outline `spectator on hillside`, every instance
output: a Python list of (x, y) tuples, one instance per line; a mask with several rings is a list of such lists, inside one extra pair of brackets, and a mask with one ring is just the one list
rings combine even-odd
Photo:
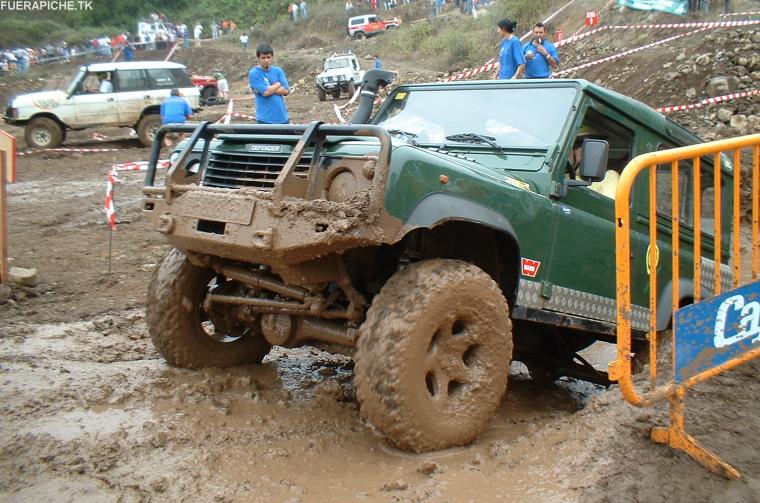
[(284, 72), (281, 68), (272, 65), (273, 55), (273, 48), (267, 43), (262, 43), (257, 48), (256, 53), (258, 60), (258, 65), (252, 68), (249, 74), (249, 84), (254, 94), (255, 99), (256, 117), (258, 124), (286, 124), (290, 121), (283, 97), (289, 95), (289, 85)]
[(129, 62), (133, 61), (134, 57), (134, 47), (133, 43), (129, 40), (127, 40), (123, 50), (124, 60), (128, 62)]
[(183, 48), (189, 48), (189, 31), (187, 26), (184, 22), (180, 26), (180, 32), (181, 36), (183, 39)]
[(308, 18), (308, 13), (307, 4), (305, 0), (301, 0), (300, 4), (299, 5), (301, 17), (302, 17), (303, 21), (306, 21)]
[[(162, 124), (183, 124), (192, 115), (192, 110), (188, 102), (180, 96), (179, 90), (176, 87), (170, 90), (170, 96), (163, 101), (160, 108), (160, 114), (162, 118)], [(172, 147), (180, 137), (180, 133), (168, 133), (165, 137), (165, 143), (167, 147)]]
[(20, 48), (15, 51), (16, 63), (16, 68), (19, 73), (26, 73), (29, 67), (30, 55), (28, 51), (24, 48)]
[(347, 0), (345, 4), (345, 10), (346, 12), (350, 17), (353, 13), (354, 7), (352, 1), (353, 0)]
[(288, 7), (288, 9), (292, 22), (297, 22), (298, 16), (298, 8), (294, 2), (291, 2)]
[(217, 40), (219, 39), (219, 27), (218, 23), (215, 20), (211, 22), (212, 38), (212, 39)]
[(506, 18), (501, 20), (497, 24), (499, 33), (502, 37), (499, 54), (499, 69), (493, 78), (500, 79), (521, 79), (525, 68), (525, 60), (519, 40), (513, 33), (516, 28), (517, 23)]
[(196, 24), (194, 27), (194, 32), (195, 46), (200, 48), (201, 44), (201, 37), (200, 39), (203, 29), (203, 27), (200, 22), (196, 22)]
[(242, 33), (239, 40), (244, 52), (246, 52), (248, 47), (249, 41), (249, 37), (247, 33)]
[(539, 22), (534, 26), (531, 39), (523, 45), (522, 51), (526, 59), (525, 74), (525, 78), (551, 78), (552, 70), (556, 70), (559, 66), (560, 60), (556, 48), (546, 37), (546, 29), (544, 24)]
[(228, 82), (224, 75), (220, 72), (214, 73), (214, 77), (217, 81), (217, 88), (218, 98), (220, 102), (227, 102), (229, 99), (229, 87)]
[(382, 63), (380, 59), (378, 54), (374, 54), (374, 68), (377, 69), (382, 69)]

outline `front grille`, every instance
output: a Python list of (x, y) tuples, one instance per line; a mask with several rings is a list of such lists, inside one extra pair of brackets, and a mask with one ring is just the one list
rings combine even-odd
[[(235, 153), (213, 151), (203, 175), (202, 185), (210, 187), (233, 188), (251, 187), (266, 190), (273, 189), (275, 181), (282, 170), (288, 158), (288, 154)], [(295, 175), (303, 178), (307, 177), (311, 161), (310, 157), (303, 156), (295, 167)]]

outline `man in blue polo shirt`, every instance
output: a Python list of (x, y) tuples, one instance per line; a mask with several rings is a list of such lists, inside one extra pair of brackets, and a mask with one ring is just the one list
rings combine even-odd
[[(162, 124), (180, 124), (185, 123), (192, 113), (192, 110), (188, 102), (180, 96), (178, 88), (173, 88), (170, 92), (170, 96), (163, 101), (160, 108), (160, 114), (162, 118)], [(171, 147), (175, 141), (179, 139), (179, 133), (167, 133), (165, 137), (165, 142), (167, 146)]]
[(289, 124), (289, 117), (283, 98), (289, 94), (289, 84), (282, 68), (272, 65), (273, 55), (273, 48), (267, 43), (262, 43), (257, 48), (256, 53), (258, 60), (258, 65), (252, 68), (249, 74), (249, 84), (255, 96), (256, 118), (258, 124)]
[(534, 26), (531, 40), (524, 45), (522, 49), (526, 61), (525, 74), (525, 78), (551, 78), (552, 70), (556, 70), (559, 66), (560, 60), (556, 48), (546, 37), (546, 31), (544, 23), (538, 23)]

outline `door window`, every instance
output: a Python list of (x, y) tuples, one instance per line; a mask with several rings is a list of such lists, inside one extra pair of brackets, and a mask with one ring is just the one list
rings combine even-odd
[(140, 69), (136, 69), (132, 70), (119, 70), (116, 74), (116, 90), (119, 92), (125, 92), (146, 90), (150, 89), (144, 71)]
[(597, 139), (606, 141), (609, 146), (607, 168), (603, 181), (592, 183), (588, 188), (609, 198), (614, 199), (615, 190), (621, 173), (632, 157), (634, 138), (633, 132), (621, 124), (593, 109), (589, 109), (580, 127), (573, 138), (573, 144), (570, 148), (570, 157), (568, 161), (568, 171), (574, 171), (571, 167), (578, 168), (581, 158), (576, 147), (582, 147), (584, 139)]
[(148, 69), (147, 71), (151, 90), (152, 89), (168, 89), (180, 87), (169, 68), (160, 68), (158, 69)]

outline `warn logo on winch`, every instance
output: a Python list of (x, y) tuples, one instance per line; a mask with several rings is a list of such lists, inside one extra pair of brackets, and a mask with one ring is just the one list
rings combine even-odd
[(522, 257), (521, 259), (522, 267), (522, 275), (533, 278), (537, 275), (538, 270), (540, 266), (540, 261), (530, 259)]

